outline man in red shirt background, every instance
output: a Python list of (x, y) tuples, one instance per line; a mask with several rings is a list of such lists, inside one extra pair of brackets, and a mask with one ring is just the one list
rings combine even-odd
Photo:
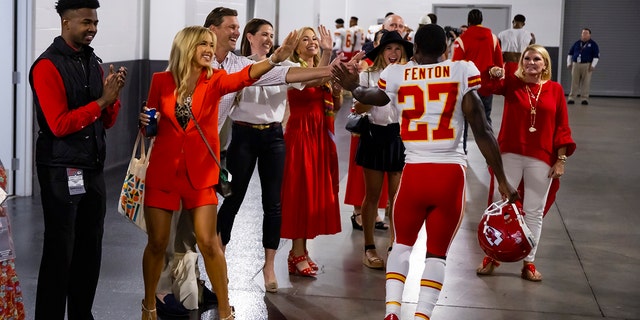
[[(482, 12), (477, 9), (473, 9), (468, 14), (468, 29), (459, 37), (454, 42), (453, 61), (462, 60), (472, 61), (481, 73), (481, 77), (483, 84), (489, 76), (488, 72), (491, 67), (496, 66), (502, 67), (503, 63), (501, 48), (497, 36), (488, 28), (481, 25), (483, 19)], [(487, 119), (490, 125), (492, 123), (490, 115), (492, 107), (492, 96), (490, 92), (481, 86), (478, 92), (482, 101)], [(467, 151), (466, 145), (468, 130), (468, 125), (465, 126), (463, 144), (465, 154)]]

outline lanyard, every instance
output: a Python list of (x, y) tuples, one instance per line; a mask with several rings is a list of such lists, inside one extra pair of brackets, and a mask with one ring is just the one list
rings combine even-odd
[(589, 41), (585, 42), (582, 42), (581, 40), (580, 47), (580, 55), (581, 53), (585, 47), (589, 44)]

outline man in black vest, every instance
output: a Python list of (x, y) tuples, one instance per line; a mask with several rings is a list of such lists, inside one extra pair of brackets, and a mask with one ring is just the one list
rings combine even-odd
[(66, 306), (69, 319), (93, 319), (91, 311), (100, 272), (104, 220), (106, 208), (106, 192), (103, 170), (106, 153), (105, 142), (106, 130), (114, 125), (120, 106), (118, 98), (121, 89), (125, 83), (127, 69), (121, 66), (116, 72), (112, 64), (104, 81), (101, 61), (89, 46), (96, 34), (98, 21), (96, 9), (100, 6), (98, 0), (58, 0), (55, 8), (61, 18), (61, 33), (33, 64), (29, 75), (39, 128), (36, 146), (36, 162), (45, 226), (43, 251), (37, 287), (35, 319), (64, 319)]

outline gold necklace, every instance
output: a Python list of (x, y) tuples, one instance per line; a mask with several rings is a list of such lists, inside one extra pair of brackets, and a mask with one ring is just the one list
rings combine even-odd
[[(537, 105), (543, 84), (541, 81), (540, 86), (538, 92), (535, 96), (527, 84), (525, 84), (526, 89), (528, 93), (527, 95), (529, 100), (530, 108), (530, 126), (528, 130), (532, 133), (537, 131), (536, 127), (535, 129), (536, 115)], [(532, 96), (535, 100), (535, 106), (532, 102)]]

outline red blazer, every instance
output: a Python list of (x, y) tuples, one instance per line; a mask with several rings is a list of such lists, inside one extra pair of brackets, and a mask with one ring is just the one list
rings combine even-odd
[[(195, 189), (203, 189), (217, 184), (218, 180), (219, 169), (202, 139), (193, 121), (189, 121), (186, 131), (181, 127), (176, 118), (175, 111), (177, 97), (175, 95), (176, 86), (171, 72), (162, 72), (153, 74), (147, 104), (148, 108), (156, 108), (161, 115), (158, 124), (157, 136), (150, 157), (146, 175), (146, 185), (166, 191), (171, 190), (177, 175), (179, 160), (185, 158), (188, 178)], [(192, 111), (216, 155), (219, 160), (218, 105), (221, 97), (228, 93), (237, 91), (256, 82), (249, 75), (249, 66), (236, 73), (228, 74), (223, 70), (214, 70), (213, 74), (210, 79), (206, 79), (206, 71), (202, 72), (192, 96)]]

